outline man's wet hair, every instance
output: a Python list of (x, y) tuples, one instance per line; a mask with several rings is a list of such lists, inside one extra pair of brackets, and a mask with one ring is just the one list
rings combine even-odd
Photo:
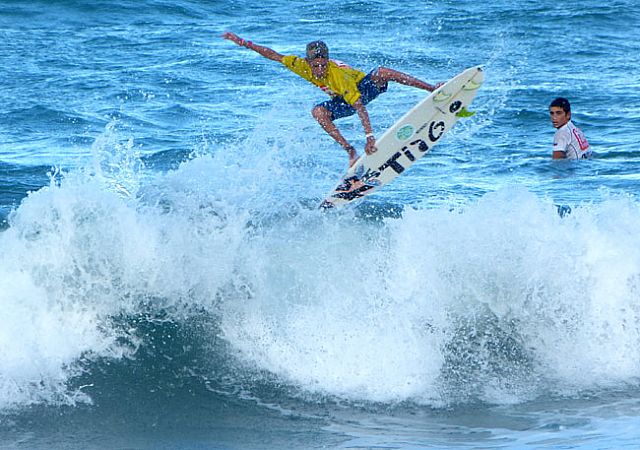
[(329, 53), (327, 45), (322, 41), (314, 41), (307, 44), (306, 49), (306, 57), (308, 60), (312, 60), (318, 57), (328, 59)]
[(571, 108), (570, 103), (566, 98), (559, 97), (555, 99), (550, 103), (549, 107), (561, 107), (565, 113), (569, 113), (571, 112)]

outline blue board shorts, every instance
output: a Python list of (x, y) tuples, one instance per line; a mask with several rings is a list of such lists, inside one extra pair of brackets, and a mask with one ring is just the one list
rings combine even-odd
[[(370, 72), (358, 83), (357, 87), (361, 95), (360, 99), (365, 106), (367, 104), (382, 93), (387, 91), (388, 86), (387, 82), (381, 89), (371, 80), (371, 75), (379, 69), (375, 68)], [(335, 120), (341, 118), (351, 116), (357, 112), (355, 108), (349, 104), (341, 97), (338, 96), (318, 104), (317, 106), (323, 107), (331, 112), (331, 120)]]

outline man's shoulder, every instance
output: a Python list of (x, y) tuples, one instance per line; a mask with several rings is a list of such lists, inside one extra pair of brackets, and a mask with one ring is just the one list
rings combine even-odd
[(353, 68), (346, 63), (342, 61), (334, 59), (330, 59), (329, 61), (332, 66), (342, 69), (351, 69)]
[(553, 140), (553, 146), (555, 150), (559, 150), (564, 151), (564, 147), (565, 147), (568, 141), (570, 141), (571, 133), (569, 129), (566, 124), (561, 127), (556, 129)]
[(572, 123), (571, 124), (572, 128), (571, 129), (576, 131), (577, 132), (581, 134), (584, 134), (583, 130), (579, 127)]
[(573, 126), (574, 125), (570, 123), (572, 122), (567, 122), (567, 123), (560, 127), (561, 128), (556, 129), (555, 136), (558, 137), (562, 136), (567, 135), (567, 136), (571, 134), (571, 126)]
[(309, 64), (306, 59), (300, 57), (295, 55), (284, 55), (282, 58), (282, 64), (290, 68), (294, 69), (303, 69), (309, 67)]
[(365, 77), (365, 73), (360, 70), (349, 65), (341, 61), (331, 59), (329, 62), (328, 72), (329, 74), (329, 78), (340, 79), (349, 82), (358, 83), (361, 79)]

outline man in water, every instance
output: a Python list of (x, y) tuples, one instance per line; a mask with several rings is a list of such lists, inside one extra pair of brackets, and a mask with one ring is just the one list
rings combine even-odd
[(346, 150), (349, 155), (349, 166), (353, 165), (358, 158), (357, 151), (343, 136), (334, 124), (334, 120), (352, 115), (357, 113), (362, 123), (366, 138), (365, 153), (370, 154), (376, 152), (375, 139), (367, 110), (364, 106), (387, 89), (389, 80), (432, 92), (443, 83), (432, 85), (404, 73), (384, 67), (379, 67), (366, 74), (343, 63), (330, 59), (327, 45), (321, 41), (313, 41), (306, 46), (306, 57), (302, 58), (292, 55), (283, 55), (269, 48), (245, 40), (230, 32), (225, 32), (222, 37), (244, 47), (248, 48), (269, 59), (281, 63), (290, 70), (320, 88), (330, 96), (332, 99), (318, 104), (312, 109), (312, 115), (332, 138)]
[(571, 107), (569, 101), (565, 98), (556, 98), (551, 103), (549, 107), (550, 117), (553, 125), (557, 130), (554, 136), (553, 147), (553, 159), (583, 159), (591, 157), (591, 152), (589, 144), (582, 131), (571, 122)]

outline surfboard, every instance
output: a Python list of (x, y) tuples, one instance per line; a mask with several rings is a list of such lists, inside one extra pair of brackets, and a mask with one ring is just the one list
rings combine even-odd
[(363, 154), (339, 181), (320, 204), (320, 208), (331, 208), (347, 204), (371, 194), (386, 185), (409, 168), (432, 149), (460, 118), (471, 115), (467, 108), (471, 103), (484, 80), (484, 74), (480, 65), (467, 69), (447, 82), (413, 107), (378, 139), (376, 143), (377, 151), (369, 155)]

